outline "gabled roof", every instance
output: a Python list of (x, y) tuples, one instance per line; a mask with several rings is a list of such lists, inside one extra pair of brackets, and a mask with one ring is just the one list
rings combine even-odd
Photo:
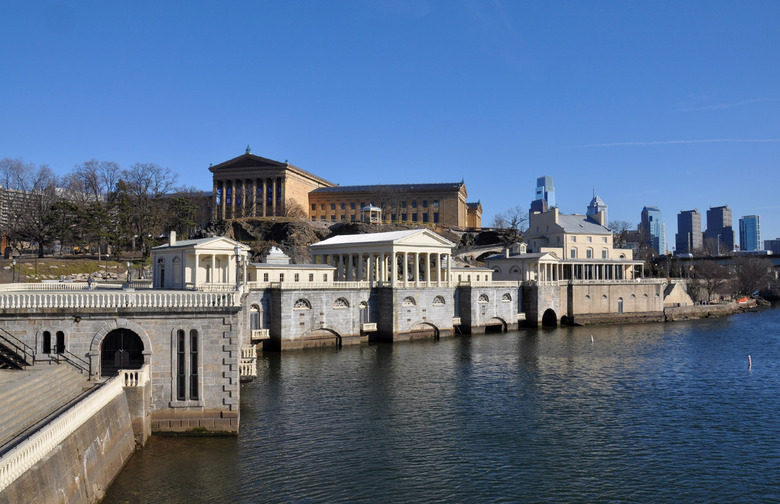
[(433, 245), (438, 245), (454, 247), (454, 243), (427, 229), (414, 229), (409, 230), (364, 234), (344, 235), (336, 236), (311, 245), (310, 249), (325, 248), (331, 246), (362, 245), (393, 245), (416, 244), (426, 241)]
[(311, 191), (314, 193), (328, 193), (351, 192), (379, 192), (383, 191), (394, 192), (425, 191), (459, 191), (464, 184), (462, 181), (455, 183), (433, 183), (411, 184), (386, 184), (364, 185), (321, 187)]
[(216, 249), (233, 250), (237, 245), (244, 251), (250, 250), (250, 247), (227, 237), (220, 236), (218, 237), (212, 237), (188, 240), (182, 240), (176, 241), (172, 246), (168, 243), (159, 246), (153, 247), (152, 251), (160, 251), (191, 248), (196, 249)]
[(559, 214), (557, 223), (565, 233), (576, 234), (590, 234), (595, 235), (599, 234), (608, 235), (613, 234), (607, 227), (603, 226), (588, 218), (587, 216), (579, 214)]
[(259, 156), (250, 153), (246, 153), (216, 165), (208, 167), (212, 173), (234, 169), (247, 168), (261, 168), (286, 169), (292, 171), (326, 185), (331, 186), (335, 184), (287, 162), (281, 162)]

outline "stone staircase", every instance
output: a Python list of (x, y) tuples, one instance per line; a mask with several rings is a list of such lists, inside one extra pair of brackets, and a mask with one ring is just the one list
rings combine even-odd
[(13, 342), (6, 340), (5, 338), (0, 340), (0, 370), (5, 369), (23, 369), (31, 363), (26, 362), (24, 356), (20, 354), (17, 350), (11, 346)]
[(22, 370), (0, 370), (0, 434), (0, 455), (9, 449), (27, 434), (31, 432), (44, 421), (61, 412), (64, 407), (96, 385), (68, 364), (38, 364)]

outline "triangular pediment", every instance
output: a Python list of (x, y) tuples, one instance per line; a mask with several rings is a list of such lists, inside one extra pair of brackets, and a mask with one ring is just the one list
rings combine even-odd
[(161, 245), (153, 248), (156, 251), (163, 251), (169, 249), (196, 249), (200, 251), (205, 250), (215, 251), (232, 252), (237, 245), (244, 251), (250, 250), (250, 247), (241, 243), (226, 237), (221, 236), (219, 237), (213, 237), (189, 240), (184, 240), (178, 241), (172, 245), (168, 244)]
[(418, 232), (395, 240), (395, 244), (407, 246), (440, 246), (455, 247), (454, 243), (439, 235), (427, 229), (423, 229)]
[(211, 172), (226, 171), (234, 169), (255, 168), (272, 168), (277, 169), (286, 167), (288, 163), (284, 163), (259, 156), (249, 153), (244, 154), (209, 168)]

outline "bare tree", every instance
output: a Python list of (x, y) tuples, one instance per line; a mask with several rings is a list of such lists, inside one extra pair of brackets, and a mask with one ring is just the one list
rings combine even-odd
[(770, 284), (773, 277), (773, 263), (768, 259), (763, 257), (749, 256), (743, 255), (734, 258), (735, 271), (736, 275), (735, 282), (735, 286), (738, 293), (748, 295), (763, 289), (769, 289)]
[(24, 165), (26, 170), (18, 181), (18, 188), (22, 193), (12, 208), (13, 215), (10, 224), (9, 235), (18, 242), (28, 242), (36, 245), (39, 257), (43, 257), (45, 246), (51, 242), (57, 223), (56, 203), (59, 199), (57, 188), (57, 178), (47, 165), (41, 165), (37, 169), (32, 167), (35, 165)]
[(108, 200), (109, 193), (113, 191), (121, 172), (119, 165), (115, 162), (111, 161), (100, 161), (93, 159), (76, 165), (71, 175), (75, 179), (74, 184), (80, 187), (89, 197), (92, 202), (104, 202)]
[(12, 159), (10, 158), (4, 158), (0, 160), (0, 177), (2, 177), (2, 186), (7, 189), (18, 190), (22, 190), (23, 181), (25, 174), (34, 172), (35, 166), (31, 164), (25, 164), (21, 158)]
[(625, 246), (628, 240), (629, 233), (633, 228), (632, 224), (626, 221), (618, 220), (614, 220), (609, 223), (607, 227), (612, 231), (614, 244), (619, 247)]
[(297, 202), (293, 199), (287, 199), (285, 203), (284, 212), (284, 216), (287, 217), (299, 219), (306, 219), (308, 215), (304, 207)]
[(116, 202), (123, 227), (131, 240), (136, 237), (140, 240), (142, 253), (144, 257), (148, 256), (154, 241), (154, 235), (161, 232), (166, 207), (161, 199), (166, 194), (170, 192), (176, 181), (176, 175), (167, 168), (162, 167), (154, 163), (136, 163), (126, 170), (122, 170), (120, 180), (117, 184)]
[(514, 230), (512, 231), (521, 232), (523, 231), (528, 220), (528, 214), (520, 205), (516, 205), (508, 209), (495, 215), (493, 221), (493, 227)]
[(698, 260), (694, 266), (692, 282), (696, 288), (700, 289), (706, 293), (706, 301), (710, 302), (717, 293), (726, 293), (733, 279), (733, 275), (729, 269), (719, 264), (713, 260)]

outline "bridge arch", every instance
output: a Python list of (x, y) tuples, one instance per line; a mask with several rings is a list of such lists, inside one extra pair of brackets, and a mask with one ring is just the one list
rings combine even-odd
[(431, 323), (426, 321), (427, 322), (418, 322), (417, 324), (413, 325), (410, 331), (410, 338), (420, 338), (431, 337), (435, 340), (438, 340), (440, 337), (440, 332), (439, 328), (435, 325)]
[[(90, 349), (87, 355), (90, 358), (91, 377), (107, 376), (107, 372), (112, 374), (123, 367), (115, 364), (129, 364), (129, 368), (139, 368), (144, 364), (151, 363), (152, 343), (148, 334), (139, 324), (123, 319), (116, 319), (104, 325), (93, 337), (90, 344)], [(121, 349), (128, 352), (128, 356), (119, 356), (120, 361), (112, 360), (113, 354)]]
[(342, 348), (342, 336), (337, 332), (331, 329), (322, 327), (324, 328), (320, 328), (314, 329), (303, 334), (300, 339), (304, 341), (311, 342), (318, 346), (328, 346), (332, 345)]
[(557, 327), (558, 323), (557, 315), (553, 309), (548, 309), (543, 312), (542, 318), (542, 326), (549, 327)]
[(507, 322), (503, 319), (499, 317), (494, 317), (485, 322), (485, 332), (507, 332)]

